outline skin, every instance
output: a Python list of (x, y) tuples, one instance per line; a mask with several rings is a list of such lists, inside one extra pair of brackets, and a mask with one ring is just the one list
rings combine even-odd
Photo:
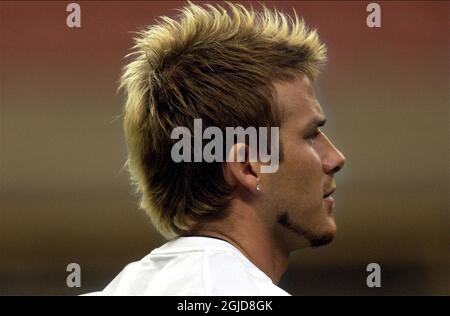
[[(260, 162), (228, 162), (225, 171), (225, 177), (229, 183), (235, 187), (233, 198), (229, 206), (227, 217), (199, 225), (194, 234), (216, 237), (226, 240), (238, 248), (251, 261), (271, 278), (277, 284), (287, 268), (289, 253), (300, 248), (323, 245), (332, 241), (336, 234), (336, 225), (333, 215), (333, 205), (323, 197), (335, 188), (334, 176), (344, 165), (345, 159), (318, 126), (324, 123), (325, 117), (310, 81), (306, 76), (300, 75), (295, 81), (275, 83), (275, 96), (282, 118), (280, 129), (280, 141), (284, 157), (280, 162), (278, 171), (274, 173), (260, 173)], [(230, 154), (240, 150), (243, 144), (236, 144)], [(260, 191), (255, 190), (258, 183), (262, 187)]]

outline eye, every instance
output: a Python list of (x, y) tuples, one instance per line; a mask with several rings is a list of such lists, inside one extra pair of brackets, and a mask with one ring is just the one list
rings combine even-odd
[(321, 134), (321, 131), (318, 129), (317, 129), (312, 133), (311, 133), (307, 136), (305, 138), (311, 145), (313, 144), (315, 139)]
[(320, 135), (321, 131), (318, 129), (317, 129), (312, 133), (310, 134), (305, 138), (309, 139), (313, 139)]

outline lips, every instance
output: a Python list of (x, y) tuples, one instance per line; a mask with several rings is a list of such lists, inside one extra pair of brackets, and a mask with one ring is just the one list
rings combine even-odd
[(327, 192), (323, 197), (323, 198), (327, 198), (328, 197), (332, 194), (334, 193), (335, 189), (336, 188), (333, 188)]

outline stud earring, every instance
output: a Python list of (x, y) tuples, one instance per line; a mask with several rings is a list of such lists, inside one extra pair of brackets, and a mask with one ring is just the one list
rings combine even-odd
[(257, 192), (261, 191), (261, 186), (262, 185), (258, 184), (256, 186), (256, 191), (259, 191)]

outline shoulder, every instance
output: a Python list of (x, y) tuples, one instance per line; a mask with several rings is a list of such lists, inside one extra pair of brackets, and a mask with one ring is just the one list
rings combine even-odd
[(155, 250), (141, 260), (128, 264), (102, 292), (94, 294), (107, 295), (177, 295), (181, 296), (192, 295), (198, 296), (207, 295), (263, 295), (272, 296), (289, 294), (279, 288), (260, 270), (255, 266), (237, 249), (223, 241), (212, 240), (197, 238), (189, 238), (170, 242)]
[(289, 294), (271, 282), (271, 279), (255, 266), (246, 258), (241, 254), (236, 251), (219, 251), (209, 250), (205, 252), (203, 263), (203, 270), (206, 295), (231, 296), (272, 296), (289, 295)]
[(203, 283), (201, 277), (201, 268), (198, 264), (203, 254), (195, 252), (192, 253), (157, 255), (150, 254), (139, 261), (128, 264), (106, 288), (102, 292), (103, 295), (204, 295)]

